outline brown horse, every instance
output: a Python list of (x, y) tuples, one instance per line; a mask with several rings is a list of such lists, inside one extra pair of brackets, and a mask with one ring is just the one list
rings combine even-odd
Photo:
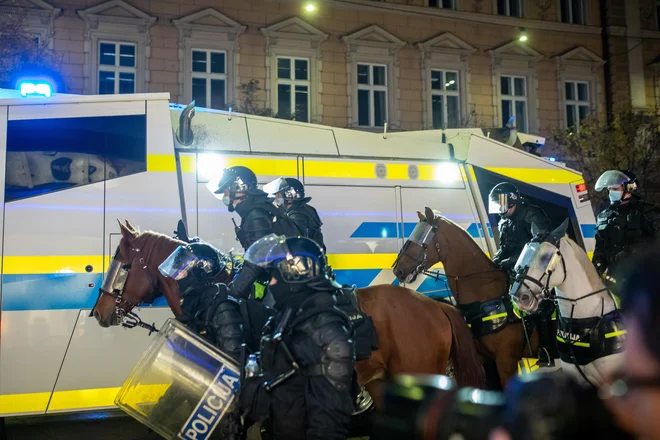
[[(357, 297), (361, 311), (372, 317), (379, 339), (379, 349), (374, 351), (369, 359), (358, 362), (356, 368), (360, 385), (364, 386), (377, 404), (381, 399), (381, 388), (386, 377), (391, 374), (410, 373), (445, 374), (451, 358), (457, 381), (461, 386), (483, 386), (483, 372), (470, 331), (460, 314), (454, 307), (434, 301), (412, 290), (392, 285), (380, 285), (357, 290)], [(160, 288), (175, 316), (181, 316), (181, 311), (177, 286), (174, 280), (163, 277), (158, 271), (158, 266), (182, 243), (167, 236), (147, 231), (140, 234), (128, 223), (120, 225), (122, 236), (117, 257), (122, 263), (131, 264), (123, 289), (119, 294), (102, 293), (92, 312), (101, 326), (120, 325), (116, 308), (122, 309), (119, 315), (127, 313)]]
[[(438, 262), (442, 262), (449, 287), (459, 306), (501, 298), (507, 294), (507, 278), (505, 273), (497, 269), (494, 264), (465, 230), (455, 223), (433, 212), (430, 208), (426, 207), (425, 214), (418, 212), (420, 223), (428, 225), (434, 233), (423, 246), (409, 240), (404, 246), (394, 267), (394, 273), (401, 282), (413, 282), (418, 274), (426, 272)], [(502, 386), (517, 372), (517, 364), (524, 354), (529, 355), (529, 349), (526, 345), (522, 321), (505, 324), (500, 331), (478, 338), (477, 349), (480, 354), (495, 361)], [(538, 335), (534, 332), (531, 338), (531, 348), (535, 357), (538, 349)]]

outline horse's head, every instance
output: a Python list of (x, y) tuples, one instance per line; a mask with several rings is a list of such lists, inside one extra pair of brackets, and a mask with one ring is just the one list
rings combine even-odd
[(441, 219), (431, 208), (425, 207), (425, 215), (418, 211), (419, 221), (399, 253), (393, 265), (394, 273), (400, 282), (410, 283), (414, 282), (419, 274), (426, 271), (435, 264), (443, 259), (442, 250), (437, 234)]
[(532, 233), (535, 237), (524, 248), (515, 266), (515, 279), (510, 291), (510, 295), (520, 309), (526, 312), (536, 312), (541, 301), (548, 298), (552, 289), (562, 284), (566, 278), (566, 266), (560, 248), (568, 227), (568, 219), (553, 231), (545, 234), (539, 234), (536, 225), (532, 225)]

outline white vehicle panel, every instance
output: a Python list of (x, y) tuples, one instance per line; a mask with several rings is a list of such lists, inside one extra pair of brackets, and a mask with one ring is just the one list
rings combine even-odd
[(303, 151), (307, 154), (316, 155), (328, 155), (337, 156), (338, 152), (331, 128), (313, 125), (297, 126), (295, 132), (289, 129), (293, 122), (271, 118), (261, 118), (247, 117), (247, 123), (251, 152), (289, 154)]
[(145, 101), (139, 100), (134, 101), (128, 101), (108, 103), (104, 102), (100, 103), (68, 104), (55, 104), (39, 106), (12, 106), (9, 110), (9, 120), (38, 119), (64, 118), (81, 117), (107, 116), (130, 115), (136, 115), (145, 114)]

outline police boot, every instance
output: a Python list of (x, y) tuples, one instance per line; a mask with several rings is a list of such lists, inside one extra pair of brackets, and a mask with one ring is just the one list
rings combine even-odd
[(540, 347), (539, 348), (539, 360), (538, 365), (541, 367), (550, 367), (554, 366), (554, 359), (558, 357), (558, 352), (556, 342), (556, 336), (553, 331), (552, 315), (555, 309), (555, 305), (552, 301), (544, 300), (539, 305), (539, 309), (538, 318), (539, 316), (538, 326)]

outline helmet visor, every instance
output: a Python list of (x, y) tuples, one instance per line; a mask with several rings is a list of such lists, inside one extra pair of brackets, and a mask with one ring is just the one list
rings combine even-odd
[(509, 205), (508, 194), (498, 194), (490, 197), (489, 200), (489, 206), (488, 210), (489, 214), (504, 214), (508, 209)]
[(277, 268), (281, 275), (283, 280), (288, 283), (303, 283), (320, 276), (324, 275), (318, 260), (313, 254), (300, 254), (300, 253), (294, 256), (290, 254), (284, 258), (277, 264)]
[(281, 259), (291, 255), (284, 236), (279, 236), (275, 234), (269, 234), (252, 244), (245, 254), (243, 259), (253, 264), (265, 268), (270, 268)]
[(278, 193), (282, 191), (288, 187), (288, 182), (283, 178), (281, 177), (263, 186), (263, 191), (267, 193), (270, 197), (274, 197)]
[(595, 190), (599, 192), (610, 187), (623, 185), (631, 180), (627, 175), (620, 171), (616, 170), (610, 170), (605, 172), (600, 176), (595, 185)]
[(163, 276), (170, 277), (178, 281), (186, 277), (190, 269), (194, 267), (197, 261), (197, 257), (188, 246), (179, 246), (159, 267), (159, 271)]

